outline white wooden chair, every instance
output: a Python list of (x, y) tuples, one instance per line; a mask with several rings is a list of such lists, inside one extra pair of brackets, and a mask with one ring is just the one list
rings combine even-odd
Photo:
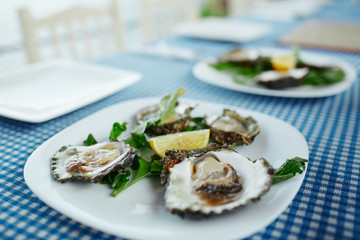
[(252, 8), (258, 6), (265, 4), (268, 1), (266, 0), (228, 0), (228, 11), (230, 15), (240, 15), (246, 13), (246, 11), (247, 11)]
[[(46, 17), (41, 19), (33, 17), (28, 9), (19, 9), (19, 15), (22, 28), (24, 46), (26, 51), (28, 62), (34, 62), (42, 60), (41, 48), (47, 46), (53, 49), (54, 54), (56, 58), (65, 57), (69, 57), (73, 59), (91, 59), (98, 56), (94, 56), (96, 51), (101, 51), (101, 56), (117, 51), (123, 47), (123, 26), (120, 17), (116, 0), (112, 0), (108, 7), (98, 9), (86, 7), (74, 7), (60, 12), (52, 16)], [(106, 41), (106, 34), (112, 36), (112, 50), (109, 45)], [(46, 31), (49, 33), (46, 38), (40, 39), (39, 33)], [(104, 25), (107, 19), (110, 23), (110, 27)], [(79, 45), (83, 50), (82, 55), (79, 51)], [(97, 43), (94, 48), (94, 38)], [(109, 27), (111, 30), (105, 33)]]
[(192, 21), (197, 19), (199, 15), (199, 11), (198, 0), (141, 0), (141, 26), (142, 37), (145, 42), (153, 40), (173, 34), (174, 28), (177, 24), (181, 22)]

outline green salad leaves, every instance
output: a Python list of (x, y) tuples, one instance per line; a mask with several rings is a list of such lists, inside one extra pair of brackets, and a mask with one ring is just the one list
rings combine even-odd
[[(243, 84), (254, 79), (254, 77), (261, 73), (265, 71), (274, 70), (272, 66), (271, 58), (262, 56), (257, 59), (252, 61), (238, 62), (234, 62), (220, 61), (209, 64), (210, 66), (219, 71), (229, 72), (232, 76), (233, 81), (239, 84)], [(302, 81), (300, 85), (307, 85), (318, 86), (330, 84), (335, 83), (342, 81), (345, 77), (345, 72), (341, 68), (334, 66), (314, 66), (306, 63), (301, 60), (299, 56), (299, 50), (295, 48), (294, 54), (296, 61), (296, 68), (302, 68), (306, 67), (310, 70), (305, 76)]]
[(273, 184), (279, 183), (289, 179), (295, 176), (297, 173), (300, 174), (305, 170), (306, 166), (306, 162), (308, 162), (308, 160), (298, 157), (296, 157), (291, 159), (287, 159), (285, 163), (280, 166), (280, 168), (275, 171), (275, 175), (273, 180)]
[(86, 146), (90, 146), (96, 144), (97, 142), (93, 135), (91, 134), (90, 133), (85, 141), (83, 141), (83, 145)]
[(344, 71), (342, 69), (338, 68), (327, 68), (325, 69), (318, 70), (312, 69), (310, 69), (309, 73), (305, 76), (303, 80), (302, 85), (312, 85), (317, 86), (335, 83), (340, 82), (344, 79), (345, 75)]
[(109, 139), (114, 140), (116, 140), (122, 133), (126, 131), (127, 127), (127, 122), (122, 123), (124, 124), (120, 124), (117, 122), (116, 121), (113, 125), (113, 127), (110, 133)]
[(136, 156), (133, 163), (131, 167), (126, 169), (125, 174), (115, 173), (114, 172), (109, 174), (101, 180), (101, 184), (108, 184), (114, 189), (112, 193), (114, 197), (124, 190), (140, 180), (146, 177), (153, 176), (159, 176), (162, 170), (162, 164), (157, 160), (153, 160), (150, 162), (140, 157)]
[[(112, 190), (112, 196), (116, 196), (126, 189), (142, 179), (153, 176), (159, 178), (163, 168), (159, 158), (152, 149), (146, 137), (145, 131), (150, 124), (160, 124), (171, 115), (175, 113), (175, 109), (178, 98), (184, 94), (184, 89), (178, 89), (176, 93), (167, 95), (161, 99), (159, 109), (156, 114), (152, 118), (137, 124), (128, 137), (122, 140), (137, 150), (137, 154), (133, 160), (132, 165), (128, 167), (122, 172), (114, 171), (104, 176), (100, 182), (109, 186)], [(296, 157), (291, 159), (287, 159), (281, 167), (275, 171), (275, 175), (273, 180), (273, 184), (277, 184), (293, 177), (297, 174), (301, 174), (306, 168), (306, 164), (307, 160), (299, 157)], [(127, 122), (120, 123), (116, 122), (113, 125), (109, 135), (109, 140), (117, 140), (127, 129)], [(191, 117), (191, 125), (183, 131), (190, 131), (206, 129), (206, 125), (203, 117)], [(83, 145), (90, 146), (98, 143), (92, 134), (89, 134)], [(232, 148), (236, 147), (236, 143), (233, 143)]]

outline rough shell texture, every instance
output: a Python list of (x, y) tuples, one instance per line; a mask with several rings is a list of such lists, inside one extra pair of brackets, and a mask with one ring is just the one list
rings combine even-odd
[[(237, 152), (230, 148), (217, 145), (211, 145), (207, 148), (192, 151), (178, 150), (168, 150), (165, 157), (162, 161), (164, 169), (161, 175), (162, 181), (166, 188), (165, 199), (166, 208), (171, 212), (183, 216), (187, 215), (198, 216), (208, 216), (214, 214), (220, 214), (245, 205), (250, 201), (256, 201), (270, 189), (274, 174), (274, 169), (266, 163), (262, 158), (254, 162), (242, 156)], [(199, 180), (194, 180), (193, 166), (206, 160), (209, 156), (213, 156), (225, 164), (229, 164), (240, 177), (242, 186), (241, 190), (229, 191), (226, 188), (227, 193), (215, 191), (208, 189), (206, 194), (212, 196), (217, 202), (213, 202), (203, 198), (203, 195), (199, 194), (198, 189), (194, 188), (194, 183)], [(226, 201), (217, 201), (218, 197), (227, 194)]]
[(137, 150), (122, 142), (117, 141), (101, 142), (91, 146), (64, 146), (52, 157), (51, 170), (55, 180), (62, 182), (74, 180), (79, 180), (91, 182), (99, 182), (102, 177), (113, 171), (124, 172), (125, 168), (131, 165), (134, 157), (135, 157)]
[[(259, 126), (256, 121), (251, 117), (244, 118), (235, 112), (224, 108), (223, 115), (214, 120), (206, 117), (206, 123), (210, 129), (211, 133), (211, 138), (217, 142), (221, 144), (225, 144), (226, 143), (231, 144), (235, 142), (238, 145), (246, 144), (248, 145), (252, 143), (257, 135), (259, 134), (260, 130)], [(229, 119), (233, 122), (237, 122), (238, 127), (235, 127), (238, 129), (227, 129), (219, 127), (219, 122), (222, 121), (229, 127)]]
[[(166, 121), (162, 124), (159, 126), (154, 125), (156, 124), (149, 125), (151, 126), (147, 129), (146, 133), (150, 135), (162, 135), (175, 133), (183, 131), (186, 128), (190, 125), (190, 113), (193, 108), (189, 106), (184, 109), (182, 105), (181, 107), (183, 108), (176, 108), (177, 112)], [(142, 109), (137, 113), (136, 118), (137, 121), (146, 120), (156, 115), (159, 108), (157, 105), (153, 105)]]
[(237, 48), (236, 48), (221, 55), (220, 58), (221, 61), (234, 62), (243, 62), (252, 61), (256, 60), (259, 56), (259, 55), (258, 51), (254, 50), (248, 50)]
[(271, 69), (271, 64), (270, 57), (262, 56), (260, 56), (258, 51), (257, 50), (239, 49), (234, 49), (230, 51), (225, 53), (220, 56), (219, 61), (222, 62), (230, 63), (236, 66), (248, 67), (252, 68)]
[(289, 71), (285, 72), (270, 71), (266, 71), (260, 74), (255, 77), (255, 81), (259, 84), (264, 86), (270, 89), (283, 89), (291, 87), (295, 87), (301, 85), (303, 79), (308, 72), (308, 68), (302, 68), (300, 69), (293, 69)]

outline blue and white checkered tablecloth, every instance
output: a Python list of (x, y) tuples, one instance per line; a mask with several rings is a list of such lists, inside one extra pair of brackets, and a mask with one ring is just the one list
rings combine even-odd
[[(23, 176), (24, 165), (30, 154), (46, 140), (66, 127), (79, 120), (110, 105), (131, 99), (154, 96), (159, 97), (180, 87), (185, 87), (187, 92), (185, 97), (241, 107), (265, 113), (281, 119), (295, 126), (305, 137), (309, 145), (310, 155), (306, 177), (300, 190), (290, 206), (271, 224), (259, 232), (250, 237), (250, 239), (360, 239), (360, 192), (359, 188), (360, 164), (360, 108), (359, 104), (360, 88), (359, 78), (349, 90), (336, 96), (311, 99), (297, 99), (268, 97), (241, 93), (212, 86), (196, 79), (192, 74), (193, 62), (158, 58), (126, 52), (98, 61), (99, 64), (141, 72), (144, 78), (130, 87), (102, 100), (73, 112), (44, 123), (34, 124), (22, 122), (0, 117), (0, 239), (117, 239), (115, 237), (79, 223), (50, 208), (36, 197), (25, 184)], [(345, 2), (332, 3), (315, 14), (314, 18), (360, 22), (360, 6)], [(186, 38), (172, 38), (167, 41), (172, 44), (202, 50), (206, 55), (213, 56), (238, 45), (233, 43), (190, 39)], [(274, 30), (271, 35), (243, 46), (262, 46), (267, 47), (276, 46), (277, 38), (304, 20), (292, 22), (273, 22)], [(313, 50), (314, 52), (328, 54), (347, 61), (354, 65), (359, 75), (360, 67), (360, 55), (330, 51)]]

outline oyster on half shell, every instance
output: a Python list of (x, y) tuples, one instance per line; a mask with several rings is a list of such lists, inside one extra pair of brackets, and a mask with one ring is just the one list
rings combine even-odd
[[(193, 107), (184, 103), (177, 103), (175, 109), (175, 113), (171, 115), (166, 119), (162, 123), (159, 127), (153, 124), (147, 129), (146, 133), (150, 135), (162, 135), (175, 133), (180, 132), (190, 125), (190, 112), (192, 111)], [(145, 121), (153, 117), (158, 113), (159, 109), (159, 105), (153, 105), (140, 110), (136, 116), (136, 121)]]
[(125, 168), (131, 165), (134, 157), (135, 157), (137, 150), (131, 147), (127, 143), (116, 141), (105, 141), (107, 142), (98, 143), (91, 146), (65, 146), (55, 153), (52, 159), (51, 167), (51, 171), (56, 181), (64, 182), (72, 180), (82, 180), (90, 182), (99, 182), (102, 177), (113, 171), (124, 172)]
[(260, 130), (259, 126), (255, 120), (251, 117), (244, 118), (238, 114), (234, 111), (227, 109), (223, 109), (223, 115), (219, 117), (212, 117), (206, 116), (205, 121), (206, 125), (210, 128), (211, 134), (211, 138), (217, 142), (223, 144), (227, 143), (231, 144), (235, 142), (239, 145), (242, 144), (249, 144), (253, 141), (257, 134), (259, 134)]
[(244, 206), (250, 201), (256, 201), (270, 189), (274, 174), (274, 169), (262, 159), (253, 162), (232, 149), (215, 145), (211, 145), (203, 149), (190, 151), (182, 150), (168, 150), (165, 157), (162, 161), (164, 167), (161, 176), (166, 189), (165, 196), (165, 205), (168, 210), (181, 216), (189, 215), (198, 215), (207, 216), (211, 214), (220, 214), (238, 207)]
[(303, 78), (304, 78), (307, 73), (308, 75), (309, 69), (307, 68), (298, 68), (283, 72), (279, 71), (265, 71), (255, 77), (254, 79), (257, 83), (266, 87), (270, 89), (284, 89), (290, 87), (294, 87), (298, 86), (303, 82)]

